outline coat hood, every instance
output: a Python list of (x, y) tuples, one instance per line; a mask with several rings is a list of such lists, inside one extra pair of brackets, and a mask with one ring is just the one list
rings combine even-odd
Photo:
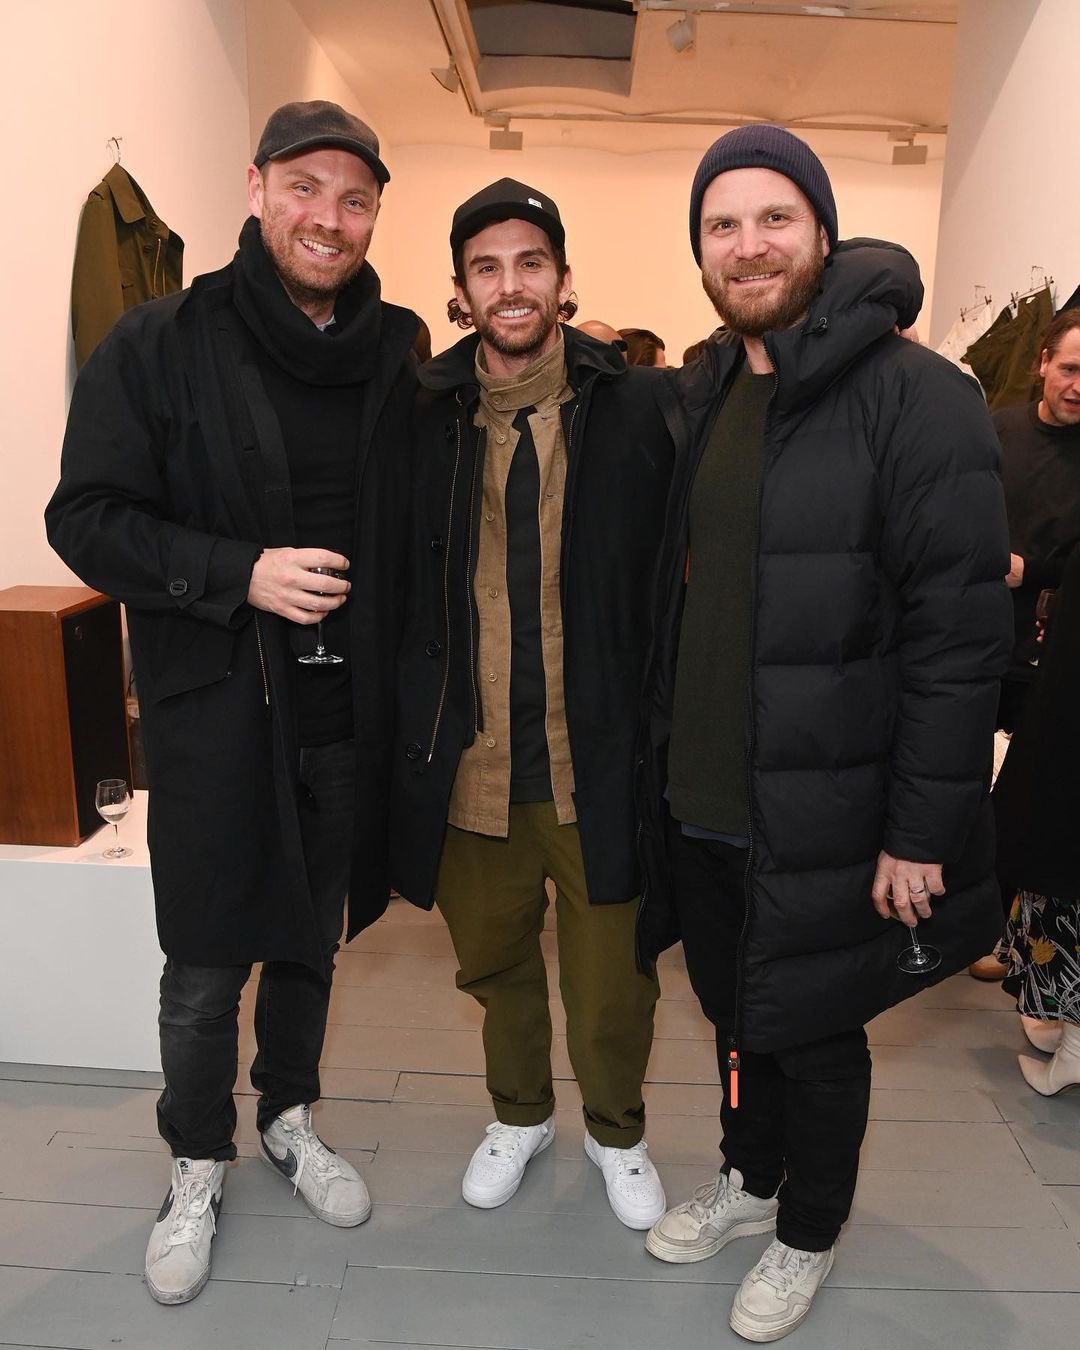
[[(623, 354), (614, 346), (599, 341), (564, 324), (562, 330), (565, 345), (568, 376), (571, 386), (578, 391), (592, 374), (613, 378), (624, 377), (628, 369)], [(478, 391), (475, 370), (476, 351), (480, 341), (479, 335), (471, 332), (450, 348), (422, 366), (419, 373), (420, 383), (424, 388), (436, 393), (467, 388)], [(464, 401), (471, 401), (471, 395)]]
[[(765, 342), (777, 375), (776, 405), (790, 410), (814, 402), (867, 348), (894, 329), (912, 326), (921, 308), (924, 292), (916, 260), (900, 245), (871, 239), (857, 238), (840, 242), (826, 260), (820, 289), (804, 322), (788, 330), (766, 333)], [(726, 345), (709, 342), (699, 361), (691, 364), (680, 382), (689, 410), (712, 403), (717, 392), (744, 357), (741, 342)]]

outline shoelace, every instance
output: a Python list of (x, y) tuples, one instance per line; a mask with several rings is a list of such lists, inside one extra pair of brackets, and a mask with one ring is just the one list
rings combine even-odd
[(303, 1112), (301, 1124), (290, 1126), (282, 1122), (291, 1144), (295, 1145), (297, 1156), (297, 1167), (294, 1177), (294, 1195), (298, 1192), (299, 1184), (305, 1170), (309, 1168), (322, 1180), (327, 1181), (344, 1175), (336, 1157), (316, 1134), (311, 1126), (310, 1113), (306, 1107)]
[(517, 1149), (521, 1142), (523, 1135), (523, 1128), (510, 1125), (497, 1121), (488, 1125), (485, 1131), (489, 1138), (487, 1153), (491, 1157), (503, 1159), (509, 1159)]
[(780, 1292), (797, 1279), (809, 1265), (813, 1254), (788, 1247), (774, 1240), (763, 1256), (755, 1277), (771, 1285)]
[(704, 1221), (717, 1211), (721, 1211), (727, 1206), (729, 1199), (729, 1176), (725, 1173), (721, 1173), (711, 1182), (705, 1183), (694, 1190), (692, 1198), (688, 1205), (688, 1211), (697, 1220)]
[(209, 1176), (192, 1175), (186, 1177), (174, 1197), (174, 1217), (167, 1241), (169, 1246), (183, 1245), (197, 1239), (201, 1220), (208, 1215), (212, 1232), (216, 1233), (216, 1219), (211, 1205), (213, 1197)]
[(646, 1157), (647, 1146), (643, 1141), (632, 1147), (615, 1151), (617, 1155), (616, 1160), (619, 1175), (640, 1176), (645, 1172), (648, 1166)]

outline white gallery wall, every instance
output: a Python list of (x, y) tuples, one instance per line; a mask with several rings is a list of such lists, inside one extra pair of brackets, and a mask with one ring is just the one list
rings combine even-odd
[(0, 329), (0, 406), (4, 411), (0, 448), (0, 585), (71, 583), (71, 574), (47, 546), (41, 514), (55, 483), (74, 367), (70, 326), (71, 269), (80, 210), (88, 194), (112, 165), (107, 138), (121, 137), (122, 161), (161, 216), (185, 240), (184, 276), (219, 265), (235, 237), (244, 202), (243, 176), (236, 167), (248, 154), (247, 61), (242, 0), (150, 0), (136, 6), (126, 0), (48, 0), (31, 6), (3, 5), (0, 47), (0, 119), (7, 130), (4, 153), (7, 200), (0, 227), (5, 322)]
[(1078, 53), (1080, 49), (1080, 3), (1076, 0), (962, 0), (957, 38), (957, 61), (943, 189), (932, 340), (937, 344), (958, 316), (959, 307), (973, 304), (975, 284), (989, 287), (996, 311), (1007, 302), (1010, 292), (1028, 288), (1034, 265), (1054, 275), (1058, 304), (1067, 300), (1080, 282), (1080, 180), (1074, 155)]

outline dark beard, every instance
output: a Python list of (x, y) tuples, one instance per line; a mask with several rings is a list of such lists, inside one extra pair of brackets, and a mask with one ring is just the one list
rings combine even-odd
[[(316, 282), (295, 267), (289, 249), (292, 237), (281, 237), (272, 219), (265, 217), (259, 222), (263, 244), (285, 289), (293, 303), (301, 308), (334, 299), (359, 273), (364, 266), (365, 254), (355, 253), (346, 268), (331, 280), (329, 276), (324, 282)], [(339, 240), (318, 240), (334, 247), (343, 247)]]
[[(781, 331), (791, 327), (806, 315), (819, 289), (824, 258), (818, 248), (799, 258), (785, 262), (786, 285), (780, 295), (770, 298), (740, 297), (732, 292), (731, 282), (703, 268), (702, 285), (720, 318), (735, 332), (744, 337), (759, 338), (769, 331)], [(758, 270), (771, 270), (765, 266)]]
[[(558, 320), (558, 300), (556, 294), (541, 301), (535, 300), (531, 302), (538, 305), (532, 325), (527, 329), (508, 336), (496, 329), (493, 321), (489, 316), (492, 311), (479, 316), (474, 309), (474, 326), (481, 338), (489, 347), (503, 356), (512, 357), (530, 356), (540, 351), (549, 337)], [(502, 303), (494, 308), (514, 308), (513, 304)]]

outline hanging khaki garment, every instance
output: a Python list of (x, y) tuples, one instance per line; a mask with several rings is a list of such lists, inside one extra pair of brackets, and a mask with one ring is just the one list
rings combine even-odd
[(78, 369), (122, 314), (139, 303), (182, 289), (183, 240), (161, 220), (136, 182), (118, 163), (88, 196), (79, 224), (72, 281), (72, 328)]
[(1038, 370), (1041, 335), (1053, 316), (1051, 294), (1048, 286), (1033, 296), (1020, 300), (1015, 317), (1007, 307), (984, 335), (968, 349), (963, 358), (976, 374), (983, 388), (991, 411), (1027, 403), (1039, 397), (1042, 388)]

